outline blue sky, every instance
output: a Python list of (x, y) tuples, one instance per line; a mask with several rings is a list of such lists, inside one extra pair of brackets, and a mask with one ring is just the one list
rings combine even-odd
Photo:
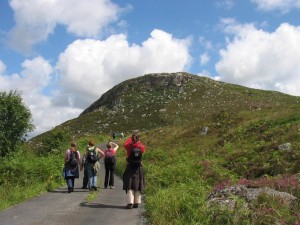
[(16, 89), (22, 92), (22, 97), (31, 110), (36, 129), (31, 135), (36, 135), (77, 116), (105, 92), (122, 81), (149, 73), (186, 71), (201, 76), (254, 88), (278, 91), (300, 97), (300, 0), (158, 0), (141, 1), (131, 0), (16, 0), (2, 0), (0, 4), (0, 91)]

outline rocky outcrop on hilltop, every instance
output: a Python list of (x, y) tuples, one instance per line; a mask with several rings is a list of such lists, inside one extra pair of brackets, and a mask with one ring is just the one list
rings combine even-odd
[(83, 115), (95, 111), (99, 110), (100, 108), (104, 106), (109, 109), (118, 108), (122, 107), (122, 98), (124, 94), (129, 93), (134, 89), (140, 88), (143, 91), (151, 92), (152, 90), (171, 88), (170, 87), (178, 89), (178, 92), (183, 92), (184, 86), (189, 80), (194, 79), (199, 79), (199, 76), (194, 75), (186, 73), (179, 72), (177, 73), (165, 73), (147, 74), (143, 76), (134, 79), (128, 80), (117, 85), (102, 95), (100, 99), (95, 102), (89, 107), (80, 114)]

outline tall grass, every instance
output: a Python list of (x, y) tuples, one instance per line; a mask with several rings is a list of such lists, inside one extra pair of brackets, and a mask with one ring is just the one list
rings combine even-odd
[[(256, 184), (256, 188), (268, 186), (280, 191), (285, 191), (294, 195), (299, 198), (300, 184), (299, 175), (294, 174), (295, 168), (298, 164), (299, 142), (299, 134), (297, 139), (288, 131), (299, 127), (299, 119), (281, 119), (252, 122), (244, 125), (242, 130), (238, 126), (229, 130), (224, 137), (225, 144), (220, 145), (219, 133), (200, 136), (192, 126), (162, 128), (142, 133), (142, 140), (147, 146), (146, 152), (143, 157), (147, 184), (145, 196), (147, 215), (151, 224), (247, 224), (299, 224), (299, 205), (291, 209), (273, 197), (261, 197), (250, 204), (244, 199), (235, 197), (236, 207), (233, 209), (208, 204), (208, 196), (212, 191), (221, 189), (229, 185), (238, 184), (241, 177), (250, 177), (248, 184)], [(292, 143), (295, 149), (287, 155), (273, 148), (274, 140), (280, 139), (281, 130), (286, 130), (286, 136), (281, 137), (281, 141), (277, 141), (276, 144), (288, 142)], [(261, 145), (257, 140), (257, 132), (246, 132), (245, 130), (259, 129), (264, 126), (268, 124), (263, 132), (272, 135), (274, 139), (267, 140)], [(266, 180), (254, 180), (259, 177), (255, 168), (262, 170)], [(125, 157), (121, 157), (118, 172), (121, 173), (124, 167), (123, 161)], [(279, 162), (276, 164), (267, 164), (275, 160)], [(283, 172), (282, 165), (289, 165)], [(288, 177), (281, 177), (284, 173)]]
[(0, 210), (8, 207), (30, 198), (43, 192), (52, 190), (56, 187), (62, 184), (64, 181), (62, 177), (62, 169), (64, 164), (63, 159), (63, 154), (55, 155), (41, 156), (37, 156), (30, 153), (23, 152), (13, 157), (7, 158), (1, 160), (0, 169), (1, 173), (0, 180)]

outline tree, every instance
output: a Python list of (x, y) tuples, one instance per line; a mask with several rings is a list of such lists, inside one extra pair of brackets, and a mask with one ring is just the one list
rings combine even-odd
[(17, 150), (17, 148), (24, 140), (26, 133), (31, 131), (35, 128), (32, 123), (32, 116), (30, 111), (28, 107), (24, 104), (22, 100), (21, 93), (16, 91), (11, 90), (9, 93), (5, 92), (0, 92), (0, 157), (4, 157), (9, 154)]

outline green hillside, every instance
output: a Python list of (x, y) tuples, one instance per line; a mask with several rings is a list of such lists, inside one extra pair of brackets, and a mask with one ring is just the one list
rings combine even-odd
[[(146, 146), (144, 161), (146, 172), (147, 189), (145, 197), (147, 218), (151, 224), (264, 224), (300, 224), (300, 181), (300, 98), (272, 91), (257, 90), (185, 73), (175, 73), (173, 74), (150, 74), (122, 82), (104, 94), (77, 118), (68, 121), (45, 133), (29, 141), (30, 151), (38, 155), (43, 151), (57, 153), (62, 143), (74, 139), (82, 145), (91, 137), (99, 141), (107, 140), (111, 131), (124, 132), (128, 137), (133, 130), (138, 129)], [(278, 191), (291, 194), (298, 199), (289, 204), (280, 198), (262, 193), (253, 201), (232, 194), (228, 197), (234, 206), (210, 203), (209, 196), (214, 193), (237, 184), (252, 188), (268, 187)], [(122, 174), (124, 167), (124, 154), (119, 154), (118, 174)]]
[(245, 121), (261, 119), (269, 119), (294, 112), (296, 116), (300, 103), (299, 97), (294, 97), (277, 92), (257, 90), (217, 81), (207, 78), (185, 73), (175, 73), (173, 74), (152, 74), (146, 75), (120, 83), (107, 92), (97, 101), (84, 111), (79, 117), (61, 124), (58, 128), (71, 131), (74, 136), (82, 136), (83, 133), (106, 133), (112, 130), (124, 130), (129, 131), (133, 129), (150, 129), (172, 125), (180, 126), (192, 124), (195, 128), (211, 123), (216, 124), (216, 120), (225, 120), (229, 127), (238, 124), (229, 124), (231, 119), (240, 125)]

